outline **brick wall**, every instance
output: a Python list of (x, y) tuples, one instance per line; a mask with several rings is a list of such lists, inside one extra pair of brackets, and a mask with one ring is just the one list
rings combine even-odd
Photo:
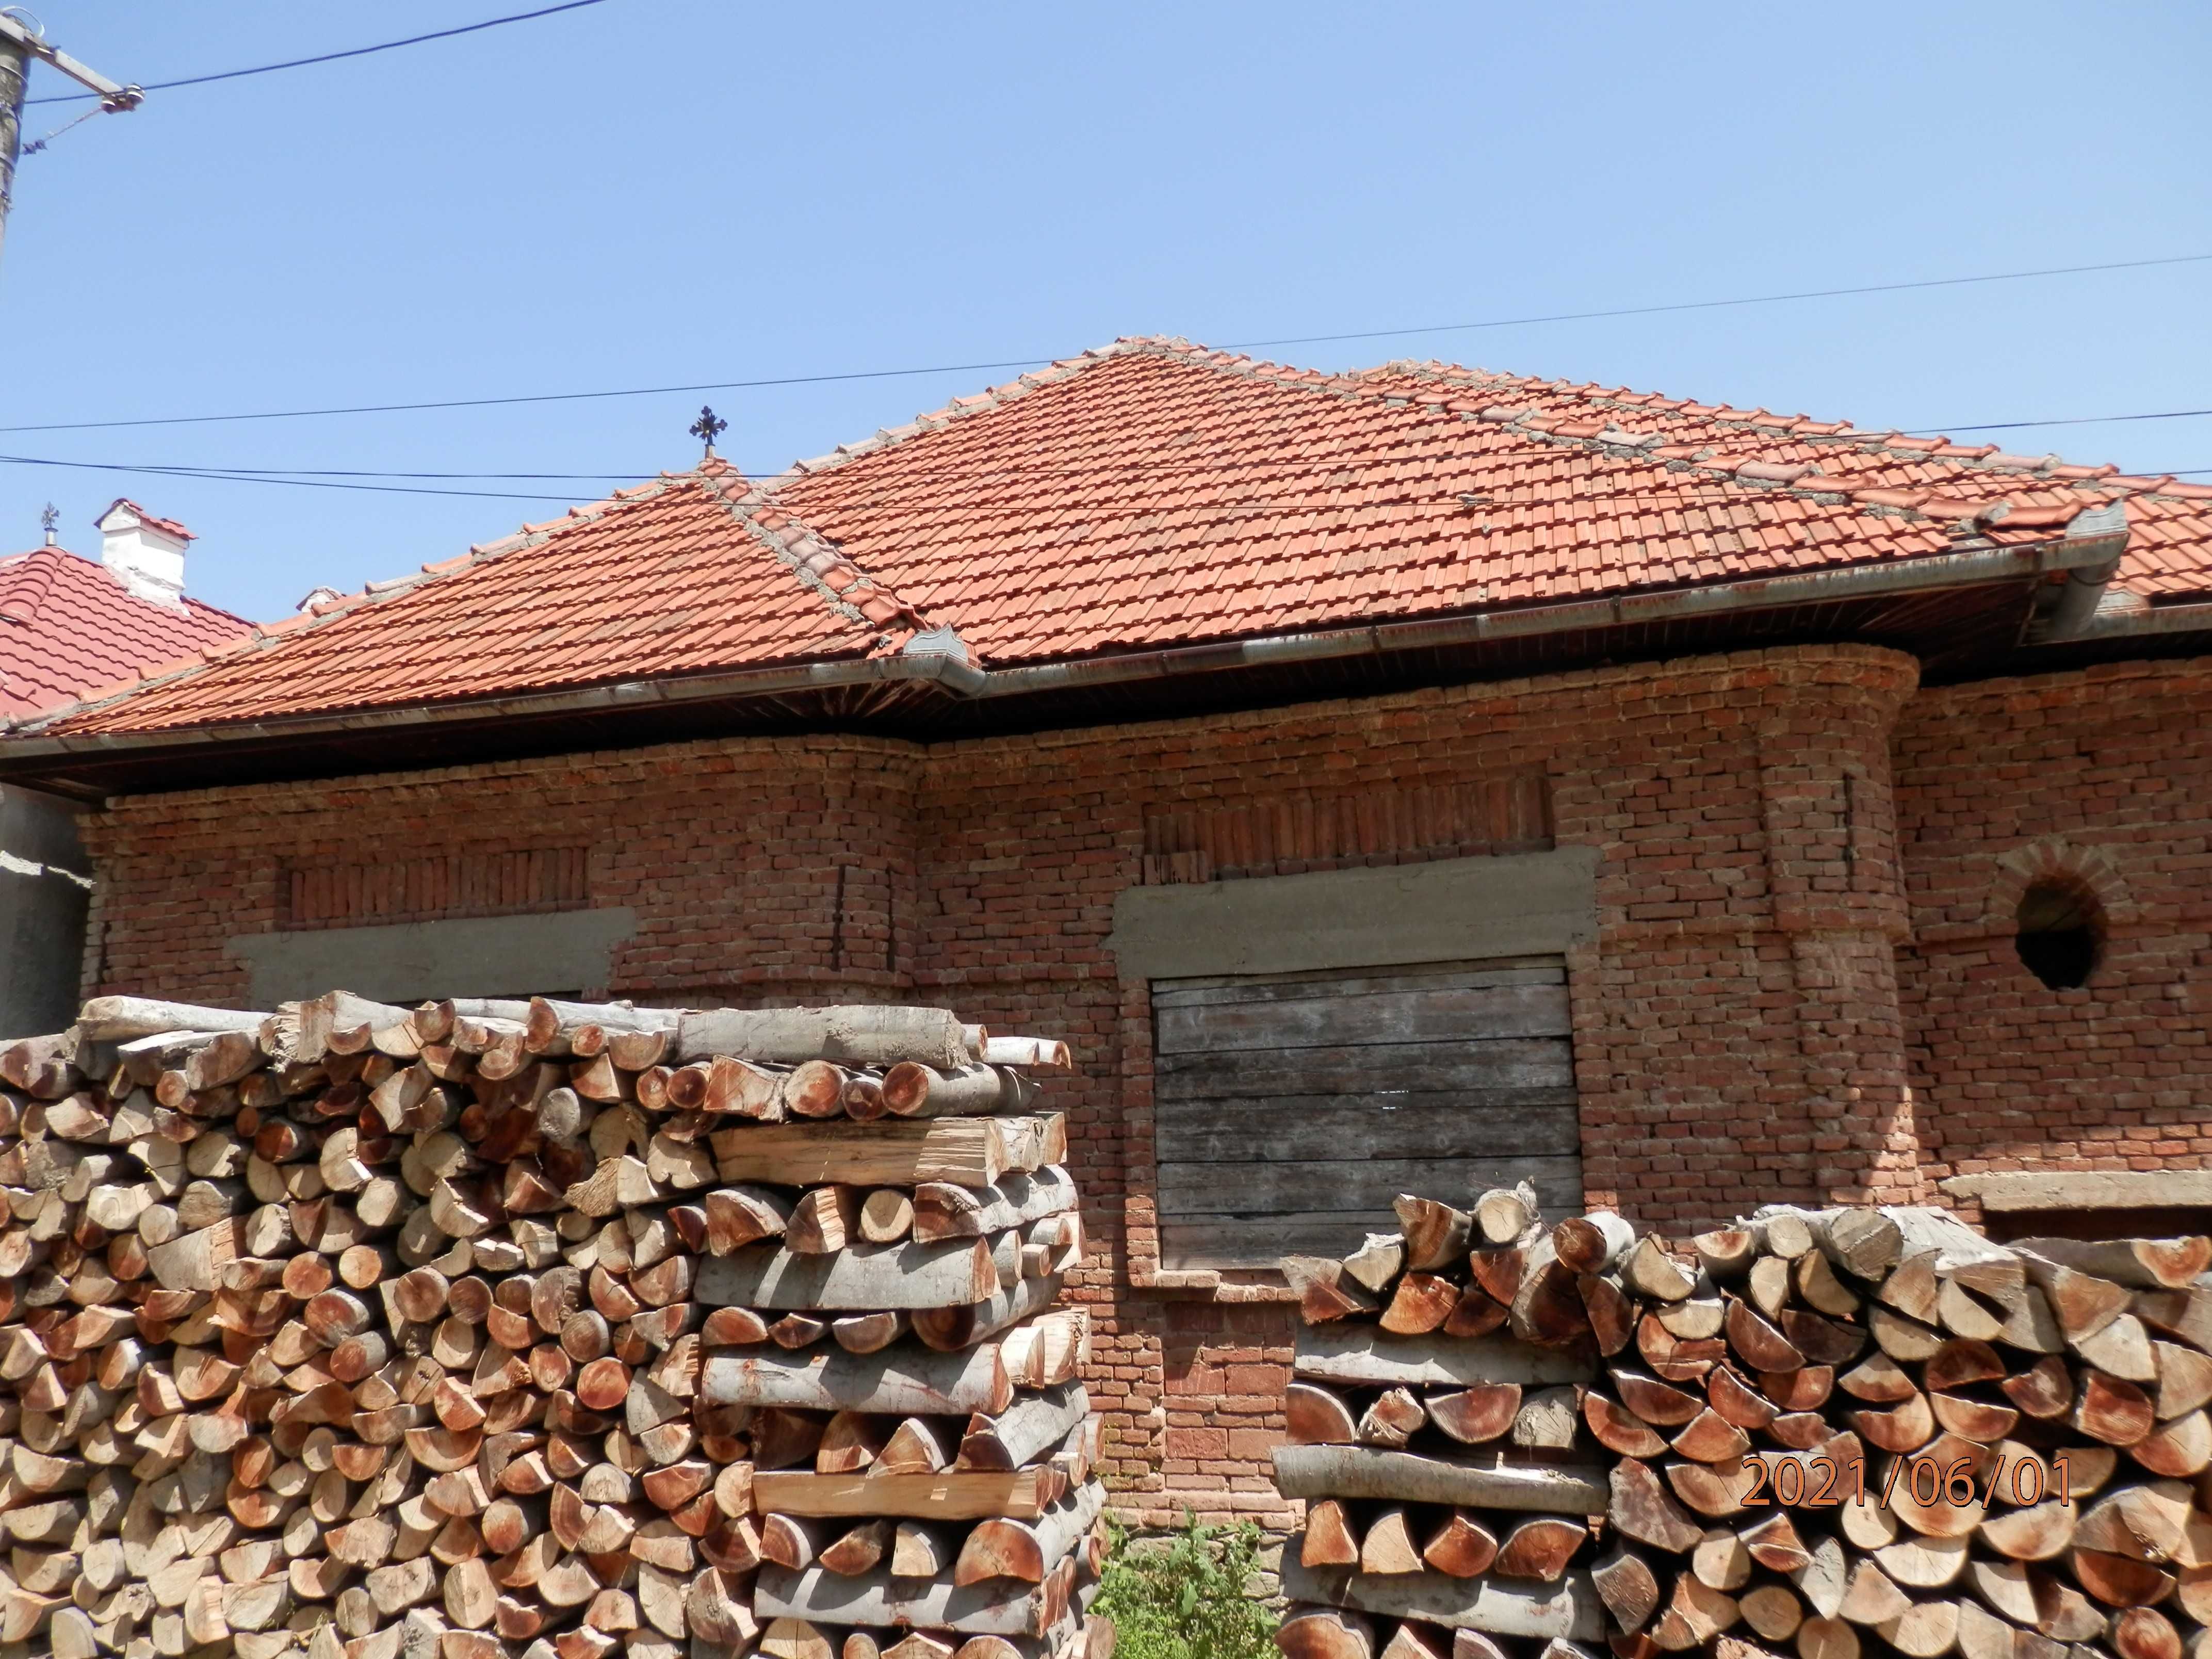
[[(1911, 660), (1871, 647), (1784, 648), (1253, 713), (928, 746), (847, 736), (737, 739), (365, 779), (125, 799), (90, 824), (102, 877), (92, 953), (101, 988), (235, 1002), (245, 981), (224, 940), (283, 926), (289, 870), (585, 847), (587, 902), (635, 906), (643, 923), (599, 991), (678, 1003), (899, 996), (942, 1001), (998, 1029), (1063, 1035), (1081, 1056), (1080, 1075), (1056, 1085), (1098, 1247), (1075, 1288), (1100, 1315), (1092, 1390), (1108, 1412), (1106, 1465), (1133, 1518), (1170, 1521), (1179, 1506), (1281, 1521), (1264, 1453), (1279, 1431), (1291, 1322), (1265, 1276), (1160, 1272), (1152, 1198), (1148, 988), (1121, 980), (1106, 945), (1115, 896), (1170, 856), (1160, 824), (1282, 811), (1280, 802), (1434, 799), (1507, 780), (1541, 779), (1553, 841), (1599, 849), (1599, 936), (1569, 958), (1587, 1195), (1662, 1228), (1705, 1225), (1760, 1202), (1862, 1195), (1922, 1199), (1956, 1144), (1949, 1092), (1989, 1089), (1977, 1111), (2010, 1111), (2002, 1045), (2051, 1040), (2032, 1017), (2008, 1025), (1961, 994), (1984, 979), (1963, 950), (1899, 956), (1913, 918), (1946, 908), (1941, 892), (2043, 832), (2051, 801), (1974, 793), (1994, 716), (1950, 739), (1960, 691), (1916, 696)], [(2159, 846), (2155, 809), (2124, 807), (2111, 767), (2157, 769), (2146, 744), (2062, 784), (2136, 817), (2146, 961), (2204, 951), (2169, 939), (2204, 844)], [(2151, 1052), (2179, 1010), (2172, 973), (2131, 996), (2100, 1042), (2125, 1040), (2177, 1126), (2206, 1091)], [(2201, 677), (2157, 693), (2166, 718), (2203, 690)], [(1413, 816), (1405, 854), (1452, 844)], [(2015, 741), (2065, 750), (2078, 737), (2031, 726)], [(1955, 872), (1931, 850), (1974, 819)], [(1960, 982), (1937, 994), (1928, 966), (1941, 960)]]
[[(1914, 920), (1913, 944), (1898, 959), (1915, 1078), (1930, 1104), (1921, 1122), (1923, 1156), (1931, 1177), (2039, 1164), (2118, 1170), (2204, 1166), (2212, 1156), (2212, 1057), (2206, 1034), (2212, 991), (2212, 663), (2197, 660), (2130, 664), (1929, 690), (1909, 707), (1894, 737), (1905, 866)], [(2019, 897), (2039, 878), (2057, 879), (2089, 893), (2102, 917), (2103, 958), (2087, 987), (2052, 991), (2022, 967), (2014, 945)]]

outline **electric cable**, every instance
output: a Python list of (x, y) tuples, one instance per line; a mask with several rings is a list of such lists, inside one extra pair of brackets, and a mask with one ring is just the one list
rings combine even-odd
[[(237, 472), (212, 472), (185, 467), (154, 466), (0, 454), (0, 465), (42, 466), (173, 478), (420, 495), (575, 504), (574, 496), (519, 492), (459, 489)], [(1593, 501), (1644, 502), (1664, 510), (1705, 506), (1757, 507), (1760, 496), (1716, 479), (1691, 481), (1680, 491), (1656, 495), (1645, 488), (1620, 491), (1584, 491), (1566, 495), (1560, 504), (1587, 504)], [(1263, 496), (1246, 502), (1212, 504), (1216, 511), (1351, 512), (1386, 507), (1440, 506), (1485, 493), (1483, 489), (1447, 489), (1434, 495), (1398, 495), (1314, 501)], [(951, 514), (975, 512), (981, 503), (969, 501), (915, 502), (889, 500), (843, 505), (846, 513)], [(1075, 515), (1127, 510), (1095, 502), (1073, 502), (1057, 509), (1029, 509), (1033, 517), (1051, 510)], [(1541, 508), (1552, 503), (1541, 501), (1482, 501), (1468, 510)], [(2178, 478), (2212, 474), (2212, 467), (2127, 476)], [(2095, 488), (2101, 479), (2051, 481), (2057, 487)], [(1151, 509), (1165, 514), (1188, 510), (1182, 503), (1164, 502)], [(1544, 481), (1531, 480), (1523, 484), (1491, 483), (1487, 489), (1532, 487)], [(1537, 458), (1569, 459), (1571, 452), (1546, 451)], [(1480, 455), (1467, 458), (1470, 465), (1502, 458)], [(1716, 491), (1710, 500), (1696, 499), (1693, 491)], [(1033, 475), (1035, 470), (1010, 467), (1002, 471)]]
[[(565, 0), (564, 3), (368, 46), (252, 67), (137, 85), (137, 91), (148, 93), (203, 85), (371, 55), (415, 45), (448, 39), (602, 3), (604, 0)], [(56, 94), (23, 100), (26, 106), (74, 102), (100, 97), (96, 93)]]
[[(46, 432), (401, 413), (759, 389), (1036, 368), (1057, 360), (1034, 356), (909, 368), (813, 374), (710, 382), (356, 405), (339, 405), (176, 416), (0, 425), (0, 433)], [(1680, 311), (1774, 304), (1848, 295), (1863, 295), (2048, 277), (2212, 261), (2212, 252), (2195, 254), (1772, 295), (1344, 334), (1228, 343), (1221, 349), (1239, 351), (1276, 344), (1379, 337), (1386, 335), (1471, 331)]]

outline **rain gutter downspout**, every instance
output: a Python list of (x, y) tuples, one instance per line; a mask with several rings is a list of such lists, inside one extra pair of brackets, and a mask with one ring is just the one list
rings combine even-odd
[(2069, 524), (2066, 535), (2069, 541), (2106, 540), (2112, 544), (2111, 557), (2101, 562), (2070, 568), (2057, 602), (2048, 613), (2031, 624), (2028, 638), (2031, 643), (2052, 643), (2080, 638), (2088, 629), (2110, 584), (2118, 573), (2129, 539), (2124, 504), (2116, 501), (2083, 511)]

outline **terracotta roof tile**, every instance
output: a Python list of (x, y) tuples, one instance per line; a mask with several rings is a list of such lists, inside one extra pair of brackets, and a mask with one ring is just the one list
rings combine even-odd
[(247, 636), (251, 623), (191, 599), (179, 611), (138, 598), (102, 565), (58, 548), (43, 548), (0, 559), (0, 716), (19, 717), (81, 699), (93, 687), (132, 684), (183, 652), (212, 648)]
[(2212, 592), (2212, 491), (1844, 424), (1421, 362), (1330, 375), (1158, 339), (1093, 350), (956, 401), (768, 480), (748, 482), (721, 463), (651, 483), (256, 634), (253, 649), (68, 718), (65, 730), (132, 729), (507, 695), (626, 679), (883, 654), (925, 627), (952, 626), (975, 659), (992, 666), (1491, 606), (1509, 606), (1926, 556), (1945, 550), (1965, 527), (2012, 543), (2054, 533), (2083, 507), (2124, 497), (2141, 528), (2120, 577), (2125, 590), (2157, 599)]

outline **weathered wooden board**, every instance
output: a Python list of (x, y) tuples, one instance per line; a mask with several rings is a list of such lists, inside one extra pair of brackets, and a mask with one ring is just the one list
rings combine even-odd
[(1329, 969), (1272, 975), (1258, 979), (1248, 976), (1176, 979), (1158, 984), (1155, 1000), (1182, 1007), (1213, 1002), (1291, 1000), (1312, 994), (1314, 987), (1333, 988), (1346, 993), (1390, 992), (1435, 984), (1470, 988), (1532, 984), (1562, 985), (1566, 979), (1559, 957), (1538, 956), (1442, 963), (1418, 969)]
[(1524, 1130), (1526, 1151), (1537, 1155), (1574, 1156), (1579, 1152), (1579, 1128), (1575, 1091), (1571, 1088), (1423, 1091), (1382, 1095), (1292, 1095), (1263, 1100), (1216, 1100), (1210, 1116), (1159, 1124), (1156, 1131), (1157, 1156), (1164, 1163), (1339, 1160), (1347, 1156), (1340, 1118), (1348, 1113), (1361, 1120), (1358, 1156), (1379, 1158), (1420, 1158), (1427, 1161), (1495, 1158), (1503, 1132)]
[[(1269, 1264), (1286, 1255), (1341, 1256), (1356, 1245), (1364, 1233), (1396, 1231), (1397, 1217), (1386, 1208), (1363, 1212), (1302, 1212), (1233, 1219), (1206, 1216), (1160, 1225), (1163, 1259), (1181, 1266), (1195, 1268), (1244, 1266), (1255, 1254)], [(1550, 1186), (1569, 1194), (1572, 1202), (1542, 1207), (1541, 1218), (1548, 1224), (1582, 1212), (1577, 1188), (1567, 1188), (1561, 1182), (1572, 1177), (1572, 1164), (1562, 1164), (1567, 1174)], [(1542, 1188), (1549, 1178), (1540, 1164), (1519, 1167), (1515, 1181), (1525, 1176)], [(1475, 1191), (1496, 1182), (1478, 1182)]]
[(1532, 1179), (1547, 1207), (1576, 1208), (1581, 1201), (1580, 1144), (1565, 967), (1556, 957), (1382, 974), (1312, 975), (1156, 987), (1155, 1107), (1162, 1261), (1169, 1268), (1268, 1266), (1283, 1253), (1343, 1254), (1366, 1231), (1393, 1228), (1392, 1200), (1406, 1190), (1472, 1198), (1485, 1188)]
[(1565, 1037), (1482, 1037), (1472, 1035), (1460, 1041), (1432, 1043), (1373, 1043), (1316, 1048), (1157, 1054), (1157, 1085), (1230, 1098), (1265, 1098), (1291, 1095), (1374, 1092), (1377, 1077), (1387, 1078), (1389, 1089), (1419, 1091), (1504, 1087), (1555, 1088), (1572, 1085), (1571, 1043)]
[(1475, 1031), (1496, 1038), (1570, 1035), (1571, 1027), (1565, 985), (1430, 986), (1404, 989), (1349, 991), (1330, 984), (1308, 984), (1295, 988), (1304, 994), (1247, 1000), (1180, 1004), (1170, 991), (1155, 997), (1158, 1044), (1161, 1053), (1316, 1048), (1370, 1043), (1455, 1042)]
[[(1296, 1211), (1388, 1215), (1395, 1195), (1410, 1192), (1431, 1194), (1466, 1205), (1484, 1189), (1528, 1177), (1545, 1194), (1558, 1192), (1562, 1181), (1578, 1187), (1578, 1160), (1573, 1156), (1541, 1156), (1510, 1122), (1499, 1126), (1499, 1156), (1482, 1158), (1388, 1159), (1369, 1154), (1357, 1120), (1345, 1126), (1338, 1158), (1293, 1163), (1262, 1158), (1211, 1163), (1160, 1162), (1158, 1190), (1162, 1215), (1184, 1218), (1265, 1215)], [(1348, 1237), (1335, 1255), (1357, 1248), (1358, 1237)]]

